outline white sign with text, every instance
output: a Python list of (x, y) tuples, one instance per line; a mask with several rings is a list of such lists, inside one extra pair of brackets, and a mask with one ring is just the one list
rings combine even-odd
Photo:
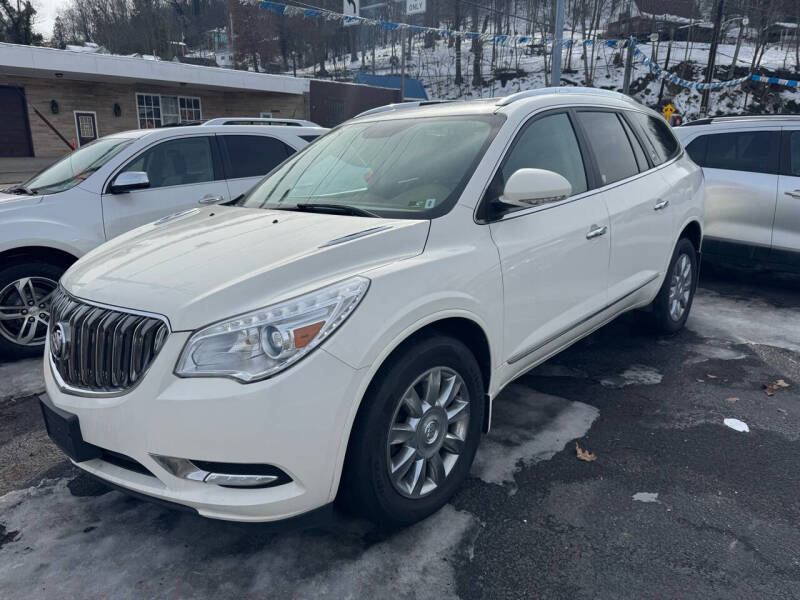
[(410, 15), (413, 14), (421, 14), (426, 12), (426, 0), (406, 0), (406, 13)]

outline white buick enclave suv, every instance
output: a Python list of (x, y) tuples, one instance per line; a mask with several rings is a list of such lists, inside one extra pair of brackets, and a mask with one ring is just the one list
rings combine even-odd
[(334, 500), (384, 523), (407, 524), (431, 514), (447, 501), (467, 475), (483, 431), (489, 427), (493, 400), (509, 382), (625, 311), (644, 307), (660, 332), (678, 331), (688, 316), (697, 279), (704, 192), (701, 171), (684, 153), (666, 123), (655, 113), (616, 93), (574, 89), (530, 91), (500, 99), (409, 108), (393, 107), (349, 121), (286, 161), (234, 206), (198, 207), (126, 233), (85, 256), (64, 274), (53, 303), (45, 365), (47, 392), (41, 404), (51, 438), (84, 470), (127, 491), (187, 507), (207, 517), (246, 521), (274, 521), (329, 508)]

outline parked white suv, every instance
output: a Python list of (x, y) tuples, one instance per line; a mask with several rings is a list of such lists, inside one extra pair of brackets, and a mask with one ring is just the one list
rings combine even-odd
[(49, 300), (63, 271), (78, 258), (96, 246), (133, 228), (189, 207), (228, 201), (244, 193), (277, 165), (328, 130), (317, 127), (266, 125), (237, 126), (209, 125), (129, 131), (104, 137), (72, 153), (23, 184), (0, 193), (0, 356), (24, 356), (41, 355), (49, 316)]
[(348, 121), (281, 165), (235, 206), (204, 207), (123, 235), (82, 258), (63, 277), (52, 308), (42, 405), (50, 435), (82, 469), (124, 489), (188, 507), (208, 517), (248, 521), (279, 520), (329, 506), (335, 498), (383, 523), (412, 523), (443, 506), (467, 475), (481, 435), (489, 426), (492, 401), (509, 382), (627, 310), (648, 307), (659, 330), (673, 333), (685, 323), (695, 290), (703, 213), (703, 177), (657, 114), (618, 94), (570, 88), (523, 93), (501, 99), (394, 110)]
[(800, 272), (800, 117), (784, 115), (764, 116), (718, 117), (695, 121), (674, 130), (690, 157), (704, 170), (707, 192), (706, 233), (703, 249), (705, 257), (715, 262), (753, 266)]

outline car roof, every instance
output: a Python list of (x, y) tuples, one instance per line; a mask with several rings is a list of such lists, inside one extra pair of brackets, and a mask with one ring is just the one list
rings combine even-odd
[(369, 110), (356, 116), (358, 120), (375, 120), (386, 119), (487, 114), (511, 114), (519, 112), (529, 113), (531, 109), (553, 105), (591, 105), (618, 108), (637, 109), (658, 116), (656, 112), (643, 106), (628, 96), (614, 91), (595, 88), (571, 87), (541, 88), (500, 97), (462, 101), (432, 101), (410, 102), (388, 105)]
[(131, 130), (110, 134), (103, 137), (110, 138), (174, 137), (186, 135), (215, 133), (273, 135), (280, 137), (284, 135), (298, 136), (307, 135), (314, 135), (319, 136), (327, 133), (329, 129), (317, 126), (312, 127), (273, 125), (209, 125), (190, 125), (178, 127), (165, 127), (150, 129), (141, 129)]

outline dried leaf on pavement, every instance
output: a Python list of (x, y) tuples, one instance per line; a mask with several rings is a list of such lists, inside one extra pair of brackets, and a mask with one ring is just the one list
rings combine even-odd
[(790, 387), (783, 379), (779, 379), (774, 382), (769, 384), (765, 384), (764, 389), (765, 387), (765, 392), (768, 396), (772, 396), (778, 389)]
[(738, 401), (740, 399), (737, 397), (729, 397), (728, 399), (727, 397), (727, 402), (732, 403), (734, 403)]
[(582, 449), (576, 441), (575, 447), (576, 445), (576, 454), (578, 459), (588, 462), (596, 461), (596, 455), (591, 452), (587, 450)]

